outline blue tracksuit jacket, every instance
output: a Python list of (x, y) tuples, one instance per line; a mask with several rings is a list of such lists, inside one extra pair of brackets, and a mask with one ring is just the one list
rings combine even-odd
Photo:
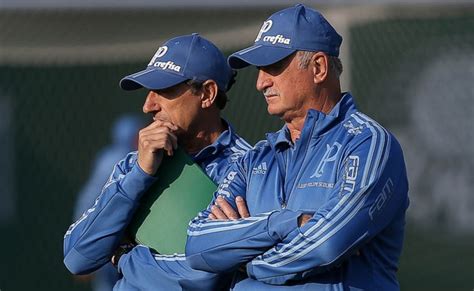
[[(92, 272), (108, 262), (120, 243), (126, 229), (135, 212), (142, 194), (158, 179), (149, 175), (142, 171), (137, 162), (137, 152), (132, 152), (116, 165), (108, 181), (92, 207), (87, 210), (76, 222), (69, 227), (64, 237), (64, 262), (67, 268), (74, 274), (84, 274)], [(114, 290), (214, 290), (226, 285), (221, 283), (223, 276), (202, 271), (193, 270), (189, 266), (183, 254), (167, 255), (160, 255), (152, 253), (146, 246), (138, 246), (120, 258), (119, 269), (123, 276), (115, 285)], [(193, 158), (217, 184), (224, 178), (229, 165), (242, 156), (250, 147), (247, 142), (233, 132), (229, 125), (229, 129), (222, 133), (216, 141), (199, 152)]]
[[(293, 144), (286, 126), (276, 133), (267, 135), (267, 140), (261, 141), (238, 162), (232, 166), (226, 178), (214, 194), (224, 196), (235, 208), (234, 197), (240, 195), (246, 199), (251, 217), (232, 221), (214, 221), (207, 219), (209, 208), (201, 213), (189, 224), (186, 251), (187, 258), (193, 268), (211, 272), (227, 272), (246, 264), (246, 272), (240, 272), (234, 281), (234, 290), (260, 290), (284, 288), (303, 290), (399, 290), (396, 274), (403, 241), (406, 210), (408, 206), (408, 184), (402, 150), (395, 137), (369, 117), (357, 111), (350, 94), (346, 93), (334, 109), (327, 115), (314, 110), (308, 112), (300, 138)], [(314, 214), (303, 227), (298, 227), (298, 218), (302, 213)]]

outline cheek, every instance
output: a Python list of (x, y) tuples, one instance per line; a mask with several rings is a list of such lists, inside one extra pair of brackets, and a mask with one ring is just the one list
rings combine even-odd
[(279, 88), (280, 98), (280, 103), (284, 104), (288, 104), (290, 103), (294, 100), (296, 88), (298, 88), (298, 83), (296, 80), (286, 79), (281, 84)]
[(159, 113), (159, 118), (165, 121), (169, 121), (173, 123), (174, 121), (174, 117), (172, 113), (174, 113), (167, 107), (162, 106), (161, 111)]
[(171, 100), (164, 100), (161, 104), (161, 109), (159, 113), (158, 114), (160, 119), (171, 122), (172, 123), (179, 126), (179, 114), (177, 114), (177, 110), (175, 109), (179, 106), (177, 106), (176, 102), (172, 102)]
[(199, 115), (200, 104), (194, 99), (186, 99), (188, 100), (184, 100), (178, 104), (176, 104), (176, 107), (174, 111), (174, 117), (179, 126), (184, 129), (188, 129), (197, 118), (195, 117)]

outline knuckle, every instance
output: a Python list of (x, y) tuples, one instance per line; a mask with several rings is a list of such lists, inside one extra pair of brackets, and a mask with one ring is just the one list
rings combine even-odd
[(163, 121), (159, 119), (155, 119), (157, 120), (154, 120), (153, 124), (156, 126), (162, 126), (163, 122)]

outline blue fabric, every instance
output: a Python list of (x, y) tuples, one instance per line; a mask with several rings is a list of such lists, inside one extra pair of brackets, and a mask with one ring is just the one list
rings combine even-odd
[[(264, 290), (284, 287), (301, 290), (400, 290), (396, 276), (403, 239), (405, 220), (405, 212), (408, 206), (408, 184), (402, 150), (394, 136), (370, 118), (357, 111), (350, 94), (346, 93), (334, 109), (327, 115), (312, 109), (308, 113), (300, 138), (293, 145), (286, 125), (278, 132), (267, 135), (267, 139), (260, 142), (230, 169), (227, 176), (220, 185), (214, 197), (221, 196), (234, 206), (235, 197), (241, 195), (247, 202), (251, 217), (234, 221), (212, 221), (207, 218), (210, 211), (209, 207), (192, 221), (188, 230), (186, 254), (191, 267), (208, 272), (229, 272), (245, 266), (247, 272), (238, 274), (234, 281), (234, 290)], [(310, 214), (312, 218), (302, 227), (297, 227), (298, 217), (303, 213)]]
[[(137, 152), (131, 152), (122, 160), (116, 164), (108, 181), (92, 206), (84, 212), (82, 216), (68, 228), (64, 238), (64, 263), (73, 274), (87, 274), (99, 268), (110, 261), (110, 258), (124, 236), (125, 230), (133, 216), (141, 197), (157, 178), (146, 174), (137, 164)], [(193, 270), (189, 267), (183, 254), (177, 254), (173, 256), (165, 256), (153, 254), (146, 246), (138, 246), (127, 254), (122, 256), (119, 262), (119, 268), (123, 276), (116, 284), (114, 290), (197, 290), (203, 286), (203, 290), (216, 289), (230, 280), (226, 277)], [(216, 141), (192, 157), (217, 184), (225, 177), (225, 173), (230, 164), (236, 162), (250, 147), (243, 139), (233, 132), (229, 125), (229, 129), (222, 133)]]
[[(73, 221), (79, 219), (84, 212), (92, 205), (97, 197), (97, 194), (102, 188), (109, 178), (111, 172), (116, 162), (123, 158), (129, 152), (136, 149), (138, 130), (144, 125), (144, 121), (142, 115), (128, 114), (123, 114), (115, 121), (111, 131), (111, 136), (112, 144), (107, 146), (98, 153), (94, 161), (90, 177), (84, 185), (78, 194), (74, 210)], [(94, 273), (91, 284), (94, 291), (106, 291), (112, 289), (119, 277), (115, 267), (108, 263)]]
[(228, 59), (228, 63), (232, 68), (237, 69), (251, 65), (258, 66), (266, 66), (277, 62), (288, 56), (298, 50), (307, 51), (320, 51), (332, 56), (339, 56), (339, 50), (342, 42), (342, 38), (324, 17), (321, 13), (302, 4), (298, 4), (293, 7), (287, 8), (277, 12), (270, 16), (263, 24), (256, 38), (253, 46), (241, 50), (232, 54)]
[(168, 88), (187, 80), (205, 81), (212, 78), (217, 84), (219, 89), (225, 92), (229, 90), (232, 84), (233, 74), (232, 70), (228, 65), (224, 56), (218, 48), (211, 42), (194, 32), (193, 34), (176, 37), (171, 39), (166, 42), (159, 48), (150, 61), (145, 70), (124, 77), (120, 82), (121, 88), (125, 90), (134, 90), (142, 87), (152, 90)]

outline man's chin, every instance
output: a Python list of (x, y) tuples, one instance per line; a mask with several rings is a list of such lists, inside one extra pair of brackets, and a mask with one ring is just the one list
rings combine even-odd
[(281, 116), (282, 114), (281, 110), (270, 105), (268, 106), (267, 107), (267, 111), (270, 115), (275, 116)]

